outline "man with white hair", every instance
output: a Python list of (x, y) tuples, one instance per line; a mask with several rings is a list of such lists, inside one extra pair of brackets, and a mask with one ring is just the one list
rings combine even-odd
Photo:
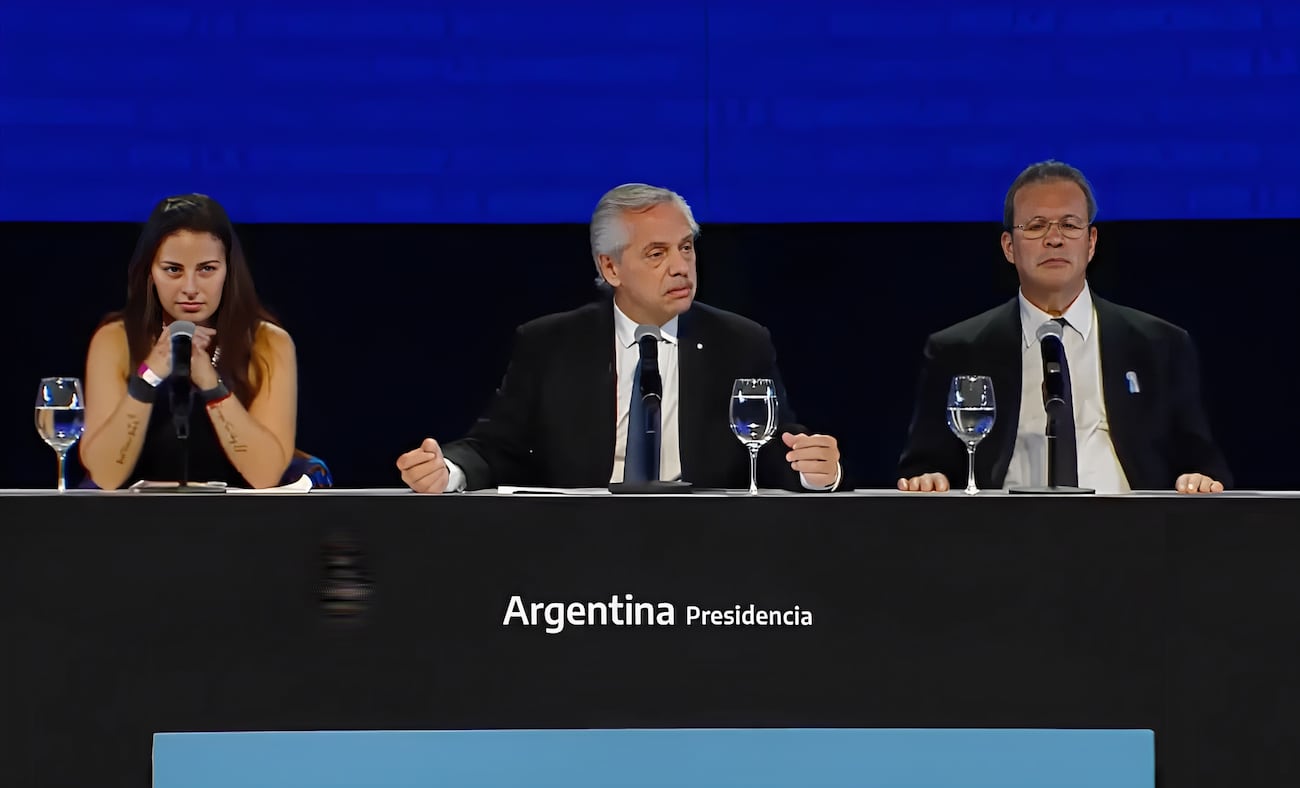
[[(643, 184), (624, 184), (606, 193), (595, 208), (590, 227), (592, 252), (601, 287), (611, 296), (571, 311), (545, 316), (518, 327), (510, 365), (488, 409), (464, 439), (442, 446), (431, 437), (396, 461), (404, 482), (418, 493), (441, 493), (511, 485), (601, 487), (617, 482), (684, 481), (706, 488), (748, 487), (749, 454), (731, 431), (725, 411), (736, 378), (768, 378), (775, 382), (779, 405), (777, 436), (758, 452), (760, 486), (812, 491), (837, 490), (842, 476), (837, 439), (799, 427), (786, 398), (768, 329), (744, 317), (694, 302), (697, 284), (695, 242), (699, 229), (684, 198), (669, 190)], [(640, 374), (647, 352), (656, 365), (662, 388), (654, 445), (646, 449), (641, 431), (632, 427), (641, 417)]]

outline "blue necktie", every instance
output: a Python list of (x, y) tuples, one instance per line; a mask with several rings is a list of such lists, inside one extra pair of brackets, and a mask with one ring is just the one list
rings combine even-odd
[[(1056, 434), (1055, 481), (1058, 486), (1074, 487), (1078, 486), (1078, 463), (1076, 429), (1073, 408), (1072, 389), (1068, 364), (1064, 351), (1064, 333), (1062, 339), (1061, 373), (1063, 382), (1065, 404), (1060, 408), (1056, 426)], [(1063, 317), (1054, 320), (1062, 326), (1063, 331), (1070, 325)]]
[[(641, 392), (642, 361), (638, 360), (630, 391), (631, 400), (625, 456), (624, 482), (659, 481), (660, 430), (660, 411), (656, 404), (647, 408)], [(652, 337), (646, 337), (649, 342), (656, 342)], [(657, 356), (657, 341), (653, 349)]]

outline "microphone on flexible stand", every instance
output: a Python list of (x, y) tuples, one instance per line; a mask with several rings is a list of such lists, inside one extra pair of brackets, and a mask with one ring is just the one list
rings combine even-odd
[[(625, 481), (608, 485), (610, 492), (617, 494), (668, 494), (689, 492), (693, 486), (688, 482), (659, 480), (659, 470), (662, 426), (661, 417), (663, 390), (658, 360), (658, 348), (662, 333), (658, 327), (640, 324), (634, 334), (639, 349), (638, 390), (632, 394), (640, 400), (634, 402), (630, 412), (625, 457)], [(628, 479), (628, 472), (632, 467), (643, 468), (646, 478)]]
[(169, 376), (169, 402), (172, 420), (181, 453), (181, 473), (179, 484), (182, 489), (189, 487), (189, 449), (190, 423), (193, 399), (193, 388), (190, 381), (192, 344), (196, 328), (194, 323), (189, 321), (175, 321), (168, 327), (171, 344), (171, 372)]
[(1015, 494), (1092, 494), (1095, 490), (1078, 487), (1078, 467), (1077, 444), (1068, 362), (1064, 346), (1063, 324), (1057, 320), (1049, 320), (1038, 327), (1036, 334), (1039, 343), (1043, 369), (1042, 394), (1046, 417), (1047, 483), (1045, 487), (1012, 487), (1007, 492)]
[(194, 388), (191, 382), (191, 357), (196, 326), (192, 321), (176, 321), (167, 326), (171, 347), (171, 370), (167, 379), (169, 408), (180, 452), (181, 471), (178, 486), (173, 487), (168, 483), (147, 483), (132, 489), (137, 493), (225, 493), (226, 483), (220, 482), (191, 484), (189, 480), (189, 451), (190, 421), (194, 396)]

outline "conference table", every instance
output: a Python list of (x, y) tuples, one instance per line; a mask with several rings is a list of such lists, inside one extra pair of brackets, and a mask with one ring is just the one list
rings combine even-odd
[(701, 491), (679, 496), (486, 492), (426, 497), (400, 490), (333, 490), (296, 494), (0, 491), (0, 786), (148, 786), (153, 733), (221, 731), (656, 728), (1135, 728), (1155, 731), (1157, 783), (1165, 788), (1300, 785), (1300, 492), (1237, 492), (1220, 495), (1029, 496), (855, 492), (824, 495)]

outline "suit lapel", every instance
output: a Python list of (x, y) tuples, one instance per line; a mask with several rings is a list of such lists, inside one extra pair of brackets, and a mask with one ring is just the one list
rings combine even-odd
[(570, 357), (574, 365), (571, 369), (572, 377), (565, 389), (573, 409), (564, 408), (572, 416), (571, 444), (573, 448), (572, 462), (584, 470), (580, 477), (601, 480), (600, 485), (607, 483), (612, 474), (617, 414), (617, 370), (614, 353), (614, 322), (612, 299), (594, 306), (588, 320), (584, 320), (575, 341), (580, 347)]
[[(988, 439), (989, 448), (996, 448), (996, 452), (989, 452), (993, 457), (990, 475), (993, 486), (999, 487), (1003, 485), (1015, 445), (1019, 419), (1023, 381), (1023, 333), (1020, 320), (1018, 300), (1013, 298), (992, 323), (988, 325), (975, 347), (990, 347), (992, 354), (988, 373), (994, 380), (994, 390), (997, 406), (997, 415), (994, 428)], [(976, 374), (983, 374), (972, 370)]]
[[(1133, 340), (1131, 328), (1113, 304), (1093, 295), (1100, 334), (1099, 346), (1103, 396), (1111, 441), (1121, 466), (1131, 479), (1137, 468), (1134, 463), (1141, 452), (1132, 440), (1142, 434), (1139, 423), (1142, 417), (1140, 402), (1135, 395), (1140, 391), (1141, 373), (1147, 371), (1141, 357), (1141, 344)], [(1130, 391), (1129, 372), (1134, 374), (1136, 391)]]
[(707, 348), (711, 345), (702, 338), (702, 327), (694, 310), (688, 310), (679, 317), (678, 328), (678, 444), (683, 480), (697, 478), (695, 463), (701, 461), (699, 437), (708, 433), (705, 429), (707, 416), (706, 407), (712, 399), (698, 395), (709, 386), (705, 381), (707, 369), (706, 351), (699, 346)]

